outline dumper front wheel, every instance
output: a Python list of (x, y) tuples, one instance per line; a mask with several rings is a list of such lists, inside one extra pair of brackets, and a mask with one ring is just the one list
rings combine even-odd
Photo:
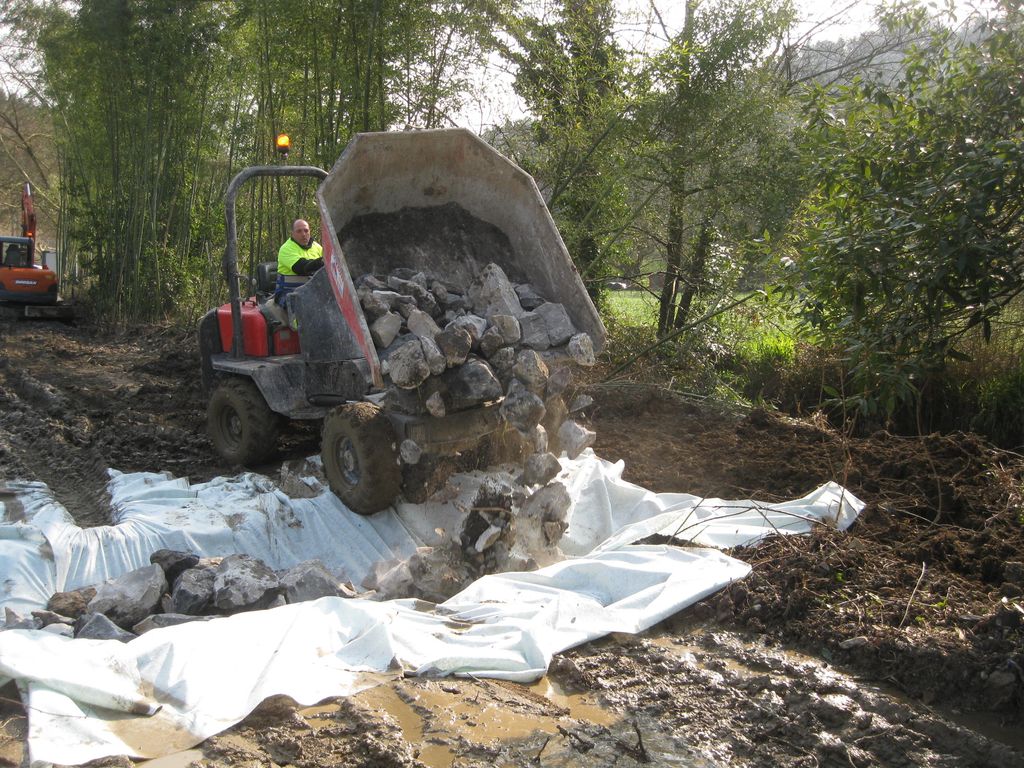
[(280, 429), (281, 417), (270, 409), (256, 385), (249, 378), (231, 377), (221, 381), (211, 396), (207, 413), (208, 431), (215, 448), (222, 457), (233, 464), (245, 465), (258, 464), (267, 460), (276, 449), (276, 442)]
[(392, 504), (400, 490), (401, 478), (396, 435), (386, 415), (377, 407), (369, 403), (348, 403), (332, 410), (324, 420), (321, 448), (324, 471), (331, 489), (351, 510), (363, 515), (370, 515)]

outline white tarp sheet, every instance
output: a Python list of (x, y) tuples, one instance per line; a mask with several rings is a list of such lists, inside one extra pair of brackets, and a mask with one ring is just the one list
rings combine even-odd
[[(701, 545), (730, 546), (753, 542), (773, 532), (802, 533), (816, 522), (846, 529), (864, 505), (831, 483), (802, 499), (777, 505), (707, 499), (684, 494), (655, 494), (621, 480), (622, 464), (609, 464), (588, 453), (573, 462), (563, 460), (562, 476), (574, 502), (562, 548), (571, 558), (538, 571), (486, 576), (431, 612), (418, 601), (379, 602), (333, 598), (151, 631), (130, 642), (72, 640), (33, 630), (0, 631), (0, 681), (16, 679), (30, 714), (28, 744), (31, 762), (74, 764), (113, 754), (154, 757), (191, 746), (239, 721), (268, 695), (286, 694), (303, 704), (360, 690), (401, 669), (436, 675), (459, 674), (527, 681), (542, 676), (555, 653), (612, 631), (639, 632), (747, 574), (750, 567), (713, 549), (629, 545), (657, 531)], [(80, 530), (40, 484), (19, 484), (15, 498), (0, 493), (0, 604), (24, 613), (44, 605), (53, 592), (94, 584), (148, 563), (150, 553), (162, 547), (212, 556), (246, 552), (278, 570), (315, 558), (357, 585), (376, 561), (408, 556), (418, 546), (435, 543), (457, 527), (480, 483), (481, 475), (459, 475), (446, 502), (405, 506), (367, 518), (351, 514), (331, 493), (291, 500), (264, 477), (248, 474), (197, 485), (155, 473), (113, 474), (110, 486), (116, 525)]]

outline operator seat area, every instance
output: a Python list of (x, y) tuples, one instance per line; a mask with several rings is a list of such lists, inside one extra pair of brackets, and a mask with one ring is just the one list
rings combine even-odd
[(275, 302), (275, 293), (278, 273), (276, 261), (261, 262), (256, 266), (255, 279), (255, 291), (260, 310), (269, 323), (271, 329), (290, 326), (288, 311)]
[(21, 267), (25, 266), (25, 251), (24, 247), (16, 243), (11, 243), (5, 247), (4, 253), (3, 265), (13, 267)]
[(262, 299), (272, 296), (275, 292), (278, 274), (277, 261), (269, 261), (258, 264), (256, 268), (256, 292), (258, 297)]

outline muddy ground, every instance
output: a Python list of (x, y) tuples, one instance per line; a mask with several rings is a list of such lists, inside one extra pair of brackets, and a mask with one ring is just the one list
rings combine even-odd
[[(354, 697), (304, 709), (285, 699), (269, 700), (239, 725), (162, 765), (245, 766), (668, 766), (1024, 766), (1024, 549), (1024, 457), (994, 450), (972, 435), (849, 438), (815, 421), (800, 421), (760, 410), (731, 412), (698, 406), (646, 385), (590, 385), (599, 456), (625, 461), (625, 477), (652, 490), (779, 500), (800, 496), (827, 480), (839, 481), (868, 503), (851, 531), (776, 540), (733, 554), (754, 564), (751, 577), (639, 636), (612, 636), (557, 656), (547, 678), (530, 687), (488, 681), (409, 678), (391, 681)], [(104, 470), (166, 470), (197, 482), (237, 470), (218, 458), (205, 435), (196, 350), (191, 334), (168, 328), (114, 335), (80, 327), (25, 322), (0, 326), (0, 479), (27, 478), (45, 481), (82, 526), (107, 523)], [(0, 694), (0, 765), (20, 765), (25, 719), (10, 687)], [(299, 458), (317, 451), (317, 430), (295, 430), (282, 446), (280, 459)], [(256, 468), (273, 476), (280, 465)], [(104, 764), (131, 765), (126, 758)]]

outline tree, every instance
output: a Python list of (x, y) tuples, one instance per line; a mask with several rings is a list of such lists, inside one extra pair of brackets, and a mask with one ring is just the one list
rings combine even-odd
[(1024, 44), (1018, 12), (1010, 12), (970, 42), (950, 31), (934, 32), (930, 45), (909, 52), (898, 82), (861, 81), (833, 90), (815, 89), (808, 98), (804, 150), (812, 191), (799, 212), (792, 256), (794, 282), (809, 322), (844, 349), (851, 366), (856, 396), (864, 411), (892, 410), (915, 396), (925, 378), (942, 368), (947, 358), (958, 356), (956, 340), (975, 327), (988, 339), (992, 323), (1024, 289), (1024, 104), (1020, 89)]
[(0, 233), (18, 233), (20, 223), (21, 189), (26, 182), (31, 184), (42, 236), (47, 246), (53, 246), (57, 236), (57, 205), (56, 182), (58, 173), (50, 111), (41, 96), (36, 72), (38, 68), (30, 45), (34, 31), (33, 15), (14, 2), (0, 11)]
[(645, 182), (665, 191), (656, 202), (661, 206), (660, 231), (650, 233), (663, 249), (665, 278), (660, 295), (659, 334), (685, 325), (695, 301), (710, 290), (714, 253), (735, 255), (742, 241), (780, 223), (779, 213), (792, 190), (785, 146), (788, 125), (780, 110), (781, 96), (769, 67), (771, 49), (792, 18), (791, 7), (783, 0), (729, 0), (711, 6), (688, 0), (683, 30), (669, 37), (670, 45), (652, 61), (644, 75), (648, 85), (639, 110), (634, 138), (637, 153), (644, 159)]
[(615, 10), (612, 0), (574, 0), (557, 4), (554, 18), (547, 20), (527, 15), (506, 17), (505, 24), (517, 45), (500, 45), (503, 55), (516, 65), (515, 89), (536, 117), (531, 127), (537, 152), (530, 154), (526, 167), (541, 183), (572, 259), (588, 281), (592, 295), (599, 298), (601, 278), (608, 271), (614, 249), (613, 235), (626, 210), (623, 166), (619, 137), (624, 125), (623, 54), (612, 35)]
[(216, 137), (208, 125), (211, 78), (226, 20), (222, 4), (209, 0), (182, 6), (169, 0), (87, 0), (70, 12), (56, 5), (40, 9), (42, 20), (38, 43), (42, 52), (45, 91), (57, 121), (64, 217), (71, 237), (84, 253), (84, 262), (95, 278), (91, 293), (96, 310), (113, 320), (150, 319), (173, 309), (203, 255), (192, 240), (199, 161)]

